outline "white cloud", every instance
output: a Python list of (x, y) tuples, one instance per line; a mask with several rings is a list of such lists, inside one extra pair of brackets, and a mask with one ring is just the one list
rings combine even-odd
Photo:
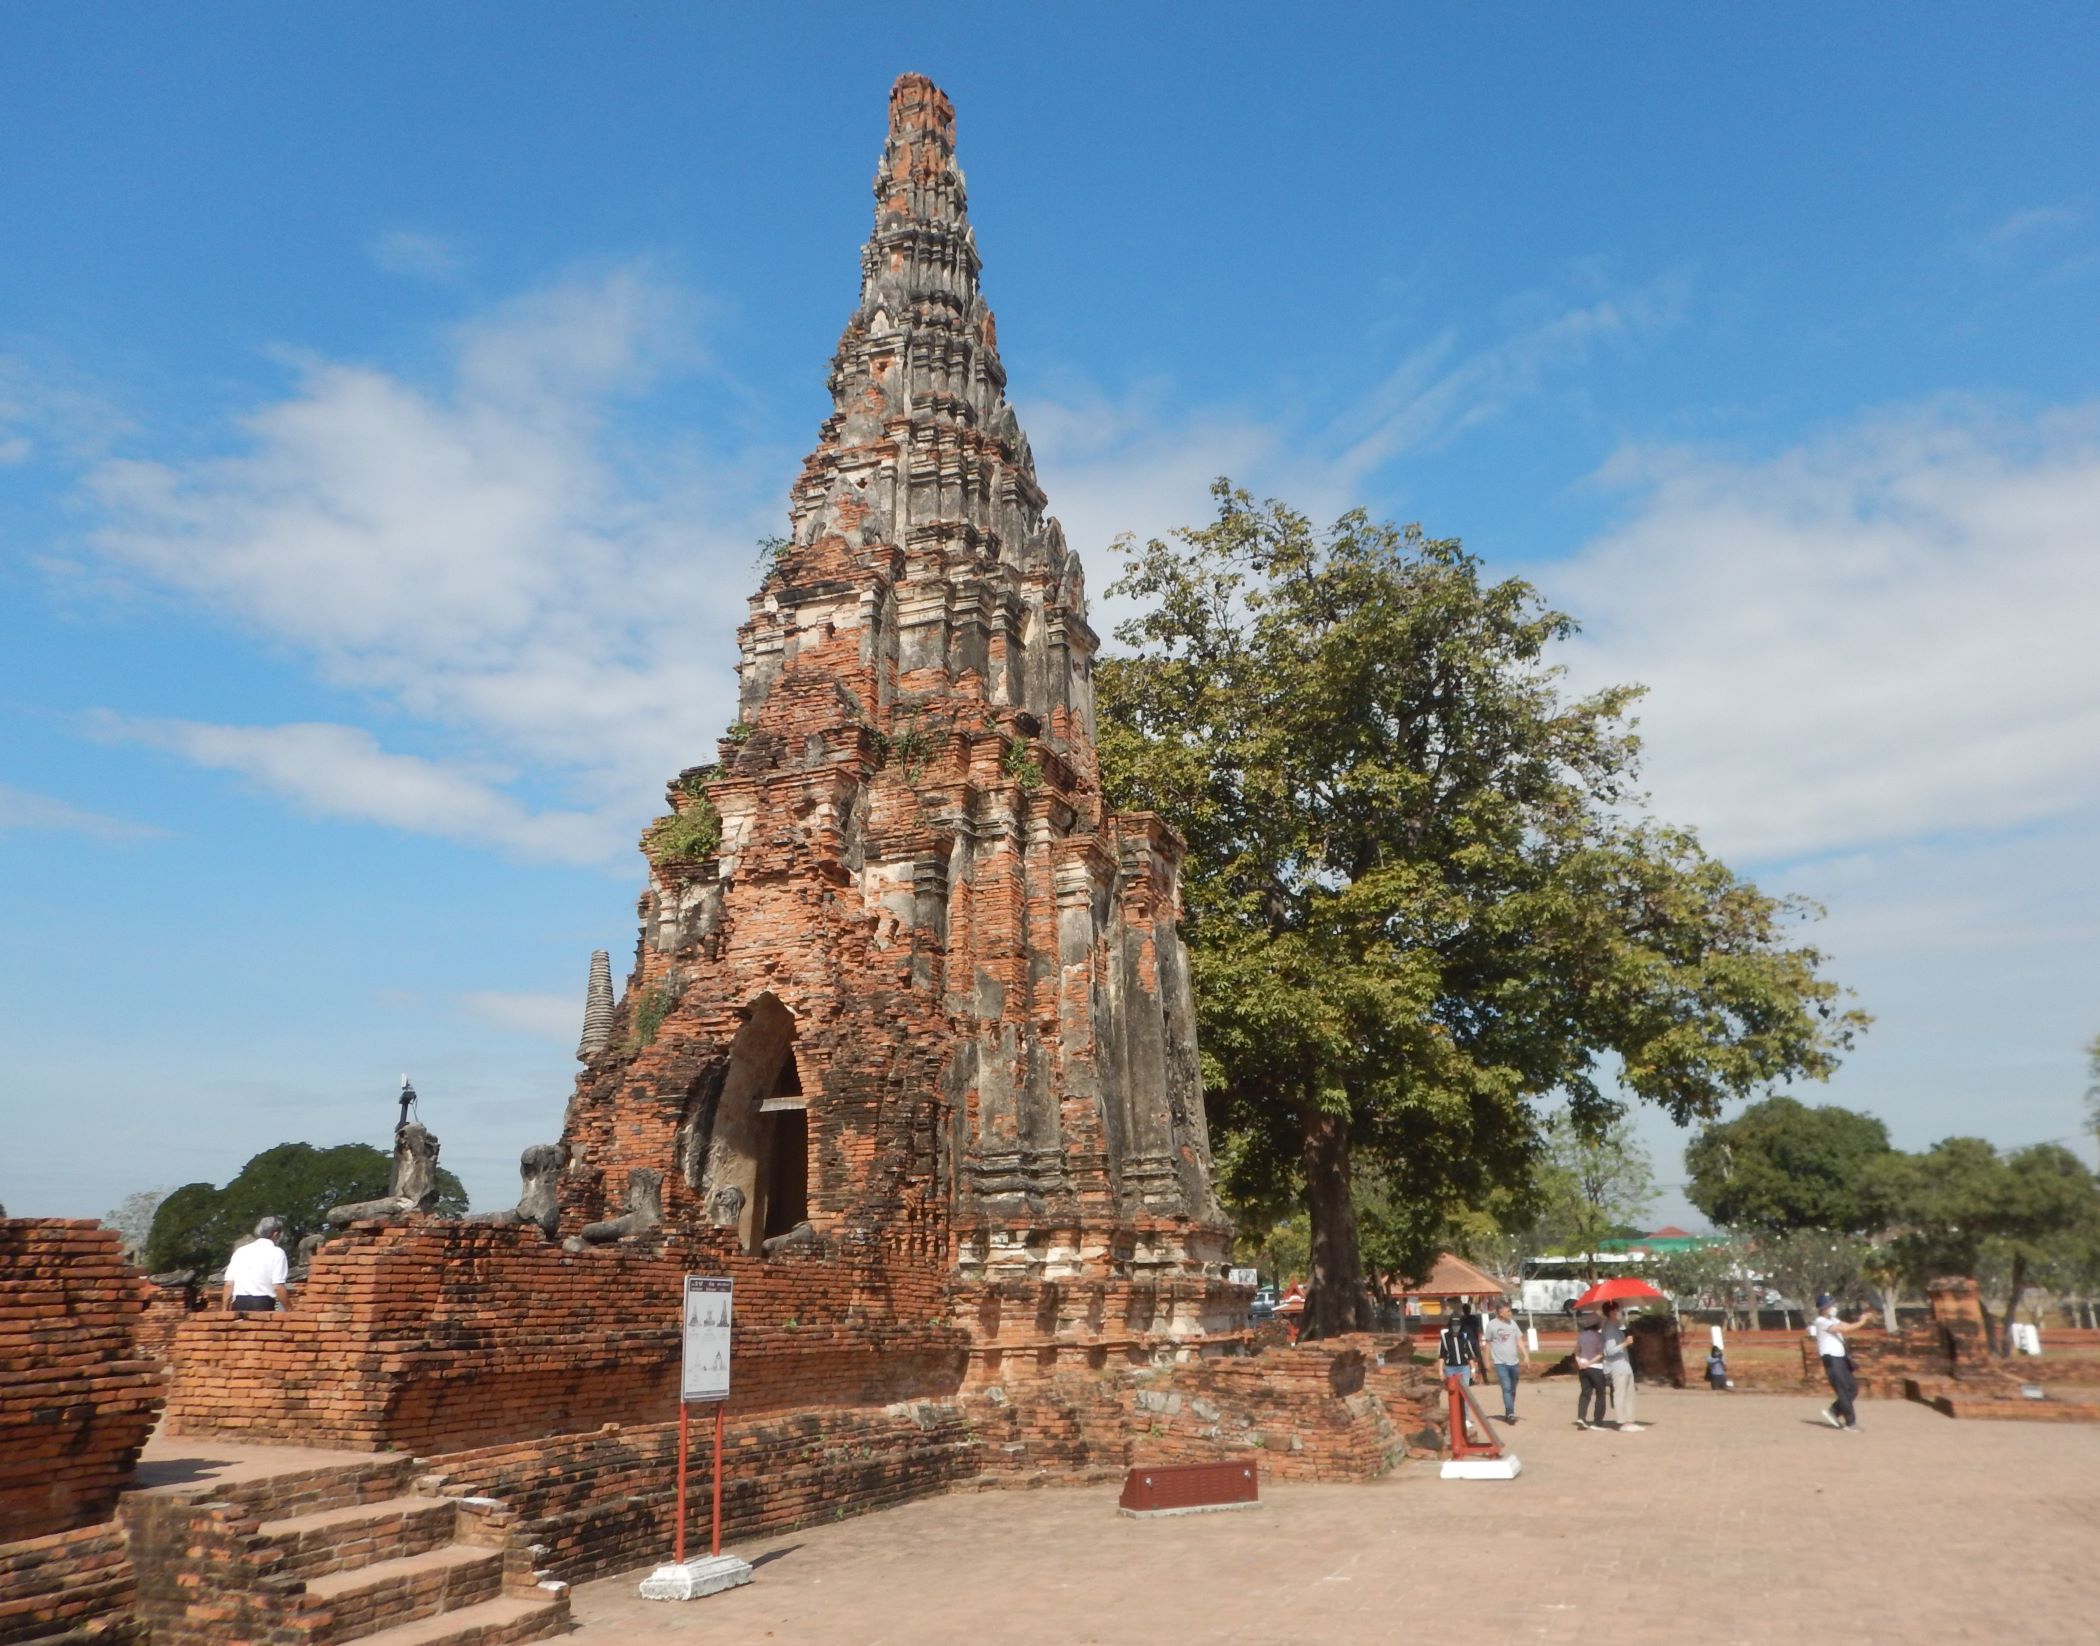
[(84, 381), (63, 361), (42, 358), (34, 362), (18, 354), (0, 354), (0, 466), (20, 466), (42, 456), (76, 462), (100, 457), (112, 440), (129, 428), (128, 420), (107, 395)]
[(459, 1005), (469, 1015), (509, 1032), (573, 1048), (582, 1032), (583, 1002), (581, 989), (574, 997), (544, 993), (489, 991), (470, 991), (459, 996)]
[(382, 750), (372, 734), (359, 728), (327, 723), (239, 726), (98, 714), (89, 722), (99, 736), (165, 750), (206, 768), (239, 774), (315, 816), (380, 824), (410, 832), (503, 849), (524, 857), (579, 863), (599, 861), (632, 842), (632, 831), (612, 812), (532, 811), (498, 785), (504, 773), (475, 770)]
[(165, 831), (154, 826), (115, 818), (78, 807), (56, 798), (0, 784), (0, 834), (10, 830), (32, 830), (79, 834), (114, 843), (126, 843), (164, 836)]
[[(794, 453), (745, 449), (724, 460), (655, 436), (635, 409), (672, 374), (705, 371), (690, 298), (641, 267), (618, 267), (535, 290), (457, 327), (437, 383), (354, 362), (293, 355), (291, 390), (241, 419), (233, 452), (184, 461), (104, 460), (88, 476), (94, 570), (179, 595), (309, 659), (321, 677), (473, 754), (460, 766), (384, 749), (370, 733), (345, 725), (224, 726), (179, 719), (126, 723), (120, 733), (247, 779), (307, 810), (569, 862), (627, 852), (665, 777), (706, 754), (734, 713), (733, 631), (752, 583), (752, 543), (777, 522)], [(1208, 484), (1222, 472), (1325, 516), (1347, 507), (1363, 471), (1546, 390), (1551, 375), (1667, 324), (1681, 295), (1673, 281), (1606, 295), (1585, 275), (1580, 300), (1535, 293), (1515, 304), (1510, 334), (1466, 355), (1449, 344), (1398, 371), (1334, 428), (1378, 430), (1342, 456), (1332, 434), (1227, 408), (1179, 410), (1163, 385), (1141, 385), (1118, 399), (1084, 387), (1022, 404), (1053, 506), (1095, 578), (1096, 624), (1107, 632), (1120, 614), (1099, 599), (1118, 568), (1107, 546), (1119, 530), (1154, 536), (1209, 515)]]
[(1553, 373), (1581, 368), (1604, 346), (1630, 346), (1668, 331), (1682, 320), (1690, 295), (1686, 276), (1673, 274), (1576, 304), (1549, 301), (1537, 293), (1515, 305), (1526, 314), (1507, 337), (1466, 355), (1458, 352), (1456, 334), (1448, 332), (1410, 353), (1373, 393), (1330, 424), (1329, 441), (1344, 450), (1337, 466), (1351, 486), (1393, 459), (1435, 445), (1504, 413), (1511, 405), (1540, 396)]
[(375, 237), (368, 249), (373, 262), (384, 272), (404, 277), (443, 281), (460, 272), (466, 260), (457, 242), (445, 236), (397, 227)]
[(468, 771), (383, 751), (369, 735), (344, 726), (211, 727), (170, 720), (145, 737), (198, 762), (238, 771), (311, 809), (569, 861), (628, 848), (664, 777), (707, 753), (734, 712), (734, 653), (727, 636), (742, 611), (755, 540), (777, 515), (788, 463), (711, 464), (704, 452), (655, 437), (626, 413), (669, 372), (699, 370), (688, 300), (641, 268), (620, 268), (525, 295), (455, 331), (448, 380), (434, 388), (367, 365), (301, 358), (293, 392), (244, 418), (235, 454), (185, 462), (105, 461), (87, 482), (102, 521), (90, 539), (103, 567), (190, 599), (310, 658), (323, 677), (446, 733), (450, 741), (567, 791), (574, 807), (538, 813), (512, 794), (509, 770)]
[(1681, 450), (1628, 452), (1608, 472), (1638, 494), (1631, 518), (1572, 560), (1537, 570), (1548, 597), (1586, 621), (1573, 653), (1579, 683), (1634, 679), (1652, 688), (1640, 711), (1651, 787), (1660, 815), (1694, 823), (1721, 853), (1752, 861), (1830, 853), (1955, 831), (2004, 829), (2085, 812), (2100, 804), (2100, 649), (2092, 635), (2100, 590), (2100, 419), (2088, 411), (2017, 423), (1970, 403), (1950, 402), (1869, 423), (1763, 461)]
[(1088, 568), (1092, 623), (1105, 636), (1136, 608), (1102, 596), (1120, 568), (1110, 546), (1125, 531), (1144, 541), (1211, 518), (1210, 485), (1223, 474), (1261, 495), (1283, 497), (1316, 521), (1327, 521), (1361, 502), (1369, 476), (1406, 455), (1437, 446), (1552, 392), (1558, 377), (1578, 371), (1606, 348), (1631, 348), (1679, 323), (1690, 297), (1687, 278), (1675, 273), (1639, 285), (1601, 290), (1598, 270), (1575, 270), (1586, 296), (1533, 290), (1510, 301), (1506, 334), (1468, 350), (1454, 331), (1413, 352), (1364, 395), (1316, 425), (1286, 415), (1229, 407), (1188, 408), (1167, 382), (1146, 380), (1113, 395), (1093, 384), (1068, 379), (1018, 403), (1054, 513)]

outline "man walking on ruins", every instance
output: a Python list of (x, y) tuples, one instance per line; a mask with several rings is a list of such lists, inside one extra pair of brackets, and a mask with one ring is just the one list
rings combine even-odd
[(284, 1227), (282, 1219), (267, 1215), (254, 1227), (255, 1238), (233, 1250), (224, 1275), (224, 1299), (226, 1307), (233, 1312), (270, 1312), (290, 1306), (287, 1291), (288, 1261), (278, 1241)]
[(1834, 1428), (1855, 1432), (1859, 1430), (1855, 1407), (1857, 1387), (1846, 1342), (1846, 1327), (1838, 1317), (1835, 1304), (1828, 1293), (1816, 1298), (1818, 1312), (1806, 1332), (1813, 1338), (1835, 1398), (1823, 1413), (1824, 1419)]
[(1511, 1306), (1505, 1301), (1497, 1307), (1492, 1318), (1485, 1323), (1484, 1334), (1487, 1357), (1500, 1386), (1504, 1410), (1502, 1419), (1510, 1424), (1519, 1421), (1514, 1408), (1520, 1363), (1528, 1363), (1530, 1356), (1521, 1330), (1515, 1323)]

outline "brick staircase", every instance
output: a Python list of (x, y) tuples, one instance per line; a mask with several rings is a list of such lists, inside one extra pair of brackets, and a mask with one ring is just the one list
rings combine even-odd
[(432, 1482), (417, 1479), (414, 1458), (385, 1456), (372, 1462), (200, 1491), (197, 1496), (135, 1496), (124, 1508), (138, 1580), (138, 1609), (159, 1646), (516, 1646), (566, 1630), (569, 1616), (567, 1586), (539, 1580), (510, 1509), (490, 1498), (435, 1496)]

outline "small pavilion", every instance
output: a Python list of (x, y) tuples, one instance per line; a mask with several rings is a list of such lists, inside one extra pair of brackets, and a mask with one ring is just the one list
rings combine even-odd
[(1510, 1288), (1462, 1258), (1449, 1252), (1439, 1254), (1427, 1277), (1416, 1283), (1394, 1287), (1391, 1294), (1408, 1317), (1439, 1318), (1455, 1310), (1458, 1298), (1472, 1298), (1483, 1313), (1510, 1294)]

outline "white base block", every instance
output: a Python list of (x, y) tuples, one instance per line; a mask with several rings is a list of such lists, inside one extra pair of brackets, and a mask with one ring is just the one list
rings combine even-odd
[(1443, 1479), (1514, 1479), (1521, 1473), (1521, 1462), (1515, 1455), (1506, 1455), (1499, 1459), (1470, 1458), (1449, 1460), (1443, 1463), (1440, 1472)]
[(1146, 1510), (1140, 1510), (1118, 1507), (1118, 1515), (1129, 1518), (1147, 1518), (1259, 1509), (1262, 1505), (1257, 1501), (1206, 1504)]
[(659, 1566), (638, 1586), (641, 1598), (655, 1600), (688, 1600), (703, 1597), (751, 1582), (754, 1569), (747, 1563), (731, 1554), (689, 1560), (683, 1564), (669, 1563)]

